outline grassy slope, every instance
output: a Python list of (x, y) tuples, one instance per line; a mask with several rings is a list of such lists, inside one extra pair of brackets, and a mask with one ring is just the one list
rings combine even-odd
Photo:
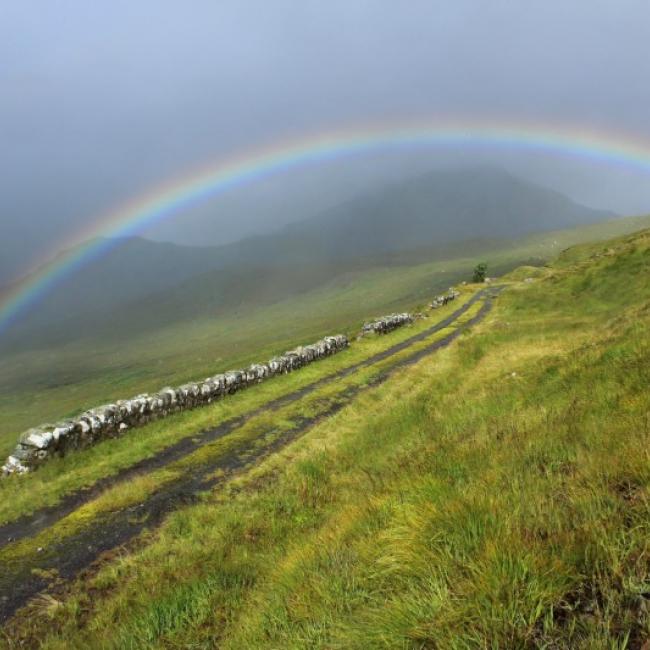
[[(220, 424), (264, 406), (273, 400), (309, 386), (313, 382), (366, 359), (429, 328), (466, 303), (473, 293), (471, 289), (462, 294), (456, 301), (436, 311), (431, 318), (418, 320), (414, 324), (396, 331), (389, 336), (367, 337), (355, 342), (350, 349), (290, 374), (220, 400), (202, 408), (180, 413), (132, 431), (128, 435), (104, 441), (80, 453), (74, 453), (50, 461), (36, 472), (21, 476), (19, 480), (0, 481), (0, 524), (7, 522), (46, 506), (55, 505), (64, 495), (88, 487), (100, 479), (111, 476), (143, 459), (148, 458), (184, 438), (195, 436)], [(331, 385), (320, 388), (313, 395), (281, 409), (260, 414), (228, 436), (227, 445), (245, 436), (254, 436), (280, 420), (290, 417), (312, 416), (315, 412), (311, 402), (324, 403), (331, 393), (341, 392), (349, 385), (357, 385), (365, 382), (386, 366), (417, 349), (417, 345), (371, 369), (357, 371), (350, 380), (336, 379)], [(175, 465), (182, 473), (197, 455), (205, 455), (204, 447)], [(143, 496), (136, 488), (137, 479), (128, 482), (129, 499), (136, 501)], [(472, 317), (480, 307), (481, 303), (476, 303), (454, 325)], [(142, 481), (145, 491), (159, 486), (160, 481), (151, 481), (151, 474)], [(436, 335), (426, 338), (421, 345), (425, 345), (449, 332), (451, 328), (445, 328)], [(111, 505), (115, 491), (107, 491), (102, 497)], [(169, 476), (169, 471), (164, 471), (162, 479)], [(0, 563), (3, 557), (0, 550)]]
[[(99, 404), (186, 381), (268, 357), (287, 348), (339, 330), (354, 331), (363, 318), (395, 309), (409, 308), (430, 298), (431, 294), (467, 276), (478, 259), (472, 256), (439, 262), (364, 271), (343, 276), (314, 292), (258, 308), (243, 307), (230, 318), (203, 319), (158, 330), (119, 346), (88, 339), (58, 348), (20, 353), (0, 360), (0, 456), (5, 456), (11, 449), (19, 432), (42, 422), (67, 417)], [(548, 259), (564, 247), (580, 242), (602, 239), (650, 225), (650, 217), (615, 220), (581, 228), (534, 236), (490, 250), (486, 257), (492, 269), (507, 269), (528, 260)]]
[(532, 283), (514, 283), (479, 330), (358, 398), (353, 404), (225, 490), (205, 495), (204, 503), (179, 510), (135, 552), (106, 561), (97, 574), (76, 586), (64, 604), (45, 599), (33, 609), (35, 617), (11, 634), (40, 635), (45, 648), (228, 648), (639, 647), (650, 635), (649, 449), (650, 437), (650, 231), (618, 240), (568, 250)]

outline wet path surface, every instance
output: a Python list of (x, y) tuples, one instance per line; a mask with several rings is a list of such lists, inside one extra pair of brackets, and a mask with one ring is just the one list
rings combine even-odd
[[(4, 622), (33, 596), (46, 589), (52, 578), (43, 577), (38, 570), (52, 572), (61, 579), (70, 579), (94, 562), (100, 554), (127, 543), (146, 528), (150, 529), (161, 523), (166, 516), (183, 506), (196, 501), (200, 494), (216, 486), (282, 448), (315, 426), (321, 420), (339, 411), (352, 401), (356, 395), (384, 381), (397, 370), (416, 363), (433, 352), (448, 345), (463, 332), (484, 318), (492, 306), (491, 296), (499, 292), (499, 287), (479, 292), (461, 308), (434, 326), (380, 353), (311, 384), (202, 434), (203, 444), (224, 436), (257, 414), (278, 409), (314, 391), (318, 387), (351, 374), (362, 368), (371, 366), (402, 351), (450, 325), (476, 301), (485, 297), (485, 301), (477, 314), (445, 336), (398, 360), (370, 383), (349, 387), (339, 393), (312, 418), (297, 417), (284, 429), (270, 428), (252, 440), (243, 442), (217, 460), (193, 467), (191, 473), (168, 483), (136, 505), (106, 514), (102, 519), (52, 545), (29, 559), (6, 564), (0, 575), (0, 622)], [(58, 506), (24, 520), (15, 533), (24, 538), (48, 527), (110, 485), (147, 471), (161, 467), (196, 450), (198, 445), (190, 439), (184, 439), (155, 456), (140, 462), (108, 481), (98, 482), (91, 490), (71, 495)], [(0, 529), (6, 534), (10, 524)], [(213, 476), (218, 471), (223, 472), (217, 477)]]
[(239, 416), (228, 419), (217, 426), (202, 432), (195, 432), (152, 455), (137, 462), (121, 470), (117, 473), (98, 480), (91, 486), (66, 495), (55, 505), (40, 509), (35, 512), (0, 526), (0, 549), (13, 542), (32, 536), (49, 527), (84, 504), (92, 500), (108, 488), (137, 476), (169, 465), (196, 451), (201, 446), (219, 439), (231, 433), (256, 416), (266, 413), (276, 411), (299, 400), (325, 385), (349, 376), (360, 370), (371, 366), (391, 357), (451, 325), (473, 305), (485, 295), (486, 289), (478, 292), (466, 303), (443, 320), (421, 332), (364, 360), (322, 378), (301, 388), (281, 396)]

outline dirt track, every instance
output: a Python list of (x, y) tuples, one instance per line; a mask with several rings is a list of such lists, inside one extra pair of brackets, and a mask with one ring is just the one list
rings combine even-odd
[[(194, 452), (199, 445), (214, 441), (226, 435), (257, 415), (273, 411), (298, 400), (325, 384), (338, 380), (393, 356), (452, 324), (476, 302), (485, 297), (484, 304), (475, 316), (444, 337), (398, 360), (386, 371), (368, 384), (345, 389), (335, 396), (334, 400), (313, 417), (293, 419), (292, 427), (282, 430), (271, 428), (255, 440), (242, 443), (215, 462), (196, 467), (191, 474), (165, 485), (138, 505), (111, 513), (100, 521), (31, 557), (29, 562), (5, 567), (0, 579), (0, 622), (5, 621), (33, 596), (46, 589), (50, 580), (33, 573), (34, 569), (55, 571), (60, 578), (69, 579), (94, 562), (100, 554), (130, 541), (144, 529), (155, 527), (171, 512), (196, 499), (199, 493), (212, 488), (291, 442), (314, 426), (317, 422), (342, 409), (359, 393), (384, 381), (398, 369), (415, 363), (436, 350), (448, 345), (464, 331), (484, 318), (492, 306), (491, 296), (497, 294), (500, 288), (481, 290), (447, 318), (422, 332), (369, 358), (323, 378), (209, 430), (183, 439), (149, 458), (143, 460), (115, 475), (99, 481), (90, 489), (68, 495), (57, 505), (0, 527), (0, 546), (31, 536), (50, 526), (110, 486), (166, 465)], [(218, 469), (224, 472), (218, 479), (213, 476)]]

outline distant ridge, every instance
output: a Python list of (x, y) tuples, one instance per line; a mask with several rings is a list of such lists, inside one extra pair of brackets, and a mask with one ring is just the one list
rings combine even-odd
[(562, 194), (518, 178), (499, 168), (483, 166), (435, 171), (353, 199), (304, 221), (297, 222), (269, 235), (246, 239), (221, 248), (223, 264), (234, 263), (236, 258), (249, 257), (271, 264), (283, 259), (304, 261), (333, 260), (401, 251), (426, 245), (439, 245), (471, 239), (510, 239), (531, 233), (565, 228), (600, 221), (617, 215), (609, 211), (592, 209), (576, 203)]

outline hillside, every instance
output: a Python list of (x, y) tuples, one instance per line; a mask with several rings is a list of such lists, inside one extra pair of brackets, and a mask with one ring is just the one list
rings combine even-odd
[(167, 243), (154, 242), (142, 238), (133, 237), (114, 241), (115, 245), (106, 253), (85, 265), (82, 270), (67, 277), (41, 300), (36, 309), (0, 339), (0, 350), (13, 349), (57, 342), (64, 342), (81, 334), (91, 332), (92, 328), (106, 322), (116, 310), (125, 309), (150, 295), (178, 285), (191, 277), (205, 273), (216, 267), (214, 250), (207, 248), (183, 246)]
[(352, 201), (268, 235), (253, 237), (221, 247), (187, 247), (132, 238), (118, 242), (109, 253), (96, 259), (49, 292), (36, 309), (0, 339), (0, 351), (62, 345), (81, 337), (122, 341), (179, 321), (226, 312), (237, 307), (271, 303), (319, 287), (346, 273), (395, 264), (418, 261), (437, 261), (501, 247), (532, 232), (544, 232), (602, 221), (613, 214), (580, 206), (561, 194), (514, 177), (502, 170), (487, 167), (436, 171), (356, 198)]
[[(36, 423), (60, 419), (96, 405), (139, 393), (159, 389), (162, 384), (176, 384), (256, 361), (262, 355), (267, 358), (300, 342), (308, 342), (337, 330), (345, 330), (370, 315), (402, 310), (426, 303), (431, 295), (469, 277), (469, 272), (478, 261), (488, 260), (491, 273), (503, 273), (522, 263), (540, 264), (567, 246), (617, 235), (650, 226), (650, 216), (612, 220), (578, 228), (531, 236), (512, 242), (477, 242), (471, 247), (449, 248), (441, 261), (429, 262), (427, 248), (407, 252), (386, 266), (338, 273), (317, 288), (282, 299), (262, 300), (266, 286), (273, 293), (273, 276), (258, 278), (254, 289), (260, 302), (234, 304), (232, 308), (220, 313), (202, 310), (200, 302), (210, 288), (210, 273), (189, 282), (164, 300), (144, 301), (137, 317), (150, 328), (133, 329), (127, 340), (113, 335), (108, 324), (92, 336), (80, 337), (65, 344), (43, 342), (39, 347), (23, 349), (8, 344), (0, 358), (0, 455), (7, 455), (20, 432)], [(193, 316), (163, 325), (167, 310), (185, 309)], [(294, 285), (305, 280), (299, 274), (294, 280)]]
[(435, 171), (374, 194), (358, 198), (314, 218), (287, 228), (283, 234), (308, 242), (310, 249), (328, 258), (338, 259), (350, 256), (415, 249), (425, 242), (442, 247), (452, 243), (471, 239), (512, 240), (531, 233), (562, 229), (611, 218), (612, 212), (594, 210), (578, 204), (559, 193), (513, 176), (502, 169), (488, 167)]
[(510, 241), (531, 233), (561, 229), (601, 221), (614, 216), (611, 212), (596, 210), (577, 204), (561, 194), (516, 177), (501, 169), (489, 167), (438, 170), (361, 196), (306, 220), (289, 225), (279, 232), (261, 237), (249, 238), (220, 249), (219, 255), (225, 265), (233, 264), (238, 260), (254, 259), (260, 265), (285, 265), (292, 262), (313, 263), (317, 260), (329, 262), (380, 256), (425, 247), (437, 250), (439, 257), (450, 244), (471, 240)]
[(500, 279), (501, 292), (465, 286), (458, 303), (393, 334), (357, 341), (347, 352), (195, 412), (184, 413), (52, 463), (30, 476), (0, 483), (3, 616), (30, 594), (39, 596), (3, 627), (5, 647), (83, 648), (467, 647), (640, 648), (650, 639), (647, 590), (650, 583), (648, 426), (650, 370), (650, 230), (600, 243), (571, 247), (544, 268), (523, 267)]

